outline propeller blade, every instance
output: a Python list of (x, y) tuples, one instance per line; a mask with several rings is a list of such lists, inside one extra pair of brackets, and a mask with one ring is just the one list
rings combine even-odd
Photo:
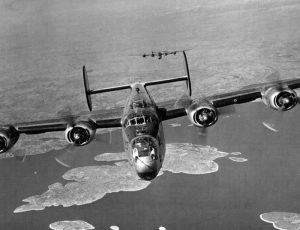
[(268, 129), (273, 132), (279, 132), (279, 126), (281, 123), (283, 119), (284, 113), (283, 111), (271, 111), (271, 114), (268, 114), (268, 117), (262, 120), (262, 124)]
[(205, 146), (206, 144), (207, 146), (208, 133), (208, 129), (203, 127), (204, 128), (198, 127), (198, 137), (200, 141), (201, 144)]
[(175, 106), (177, 108), (188, 108), (192, 103), (192, 99), (187, 95), (185, 94), (183, 95), (176, 101)]
[[(271, 82), (274, 81), (278, 81), (282, 80), (280, 76), (280, 74), (278, 70), (272, 68), (273, 70), (273, 72), (266, 77), (267, 80)], [(280, 89), (284, 88), (284, 86), (280, 81), (278, 84), (278, 88)]]
[(13, 154), (14, 158), (19, 161), (23, 163), (25, 162), (26, 158), (26, 156), (25, 151), (19, 150), (20, 149), (16, 150), (15, 150)]
[(278, 70), (272, 68), (273, 72), (269, 74), (266, 78), (268, 81), (276, 81), (280, 80), (280, 75)]
[(60, 164), (65, 167), (70, 168), (73, 166), (75, 161), (76, 155), (75, 147), (73, 146), (69, 146), (71, 147), (68, 147), (61, 153), (57, 156), (55, 158), (56, 161)]
[(61, 161), (61, 159), (57, 157), (55, 159), (58, 163), (67, 168), (68, 168), (72, 167), (63, 161)]
[(218, 108), (218, 111), (219, 117), (223, 117), (223, 118), (232, 116), (233, 115), (237, 114), (235, 105), (231, 105), (227, 106)]
[(74, 117), (73, 112), (70, 106), (68, 106), (64, 107), (61, 111), (60, 109), (57, 113), (57, 116), (65, 121), (70, 125), (74, 125), (75, 121), (75, 115)]

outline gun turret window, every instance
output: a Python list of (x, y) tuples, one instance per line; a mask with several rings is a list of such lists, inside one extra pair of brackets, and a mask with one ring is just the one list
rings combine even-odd
[(134, 140), (132, 144), (132, 149), (134, 157), (139, 156), (137, 157), (152, 156), (150, 157), (154, 160), (157, 159), (157, 155), (156, 154), (157, 150), (157, 146), (155, 142), (152, 137), (148, 136), (142, 136), (144, 137), (140, 137)]

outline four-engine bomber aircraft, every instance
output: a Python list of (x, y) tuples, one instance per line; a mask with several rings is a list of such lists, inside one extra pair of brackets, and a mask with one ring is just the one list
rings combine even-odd
[[(56, 119), (7, 125), (0, 128), (0, 153), (7, 151), (17, 142), (20, 134), (36, 134), (54, 131), (65, 131), (65, 137), (68, 142), (76, 146), (82, 146), (91, 142), (95, 135), (96, 129), (100, 129), (116, 127), (122, 127), (123, 139), (125, 150), (129, 155), (129, 161), (134, 167), (139, 177), (145, 180), (151, 180), (156, 177), (163, 163), (165, 155), (165, 143), (163, 131), (162, 121), (187, 115), (191, 123), (199, 127), (208, 127), (216, 123), (218, 116), (218, 108), (230, 105), (249, 102), (259, 98), (269, 107), (276, 110), (286, 111), (291, 109), (298, 103), (298, 98), (294, 89), (300, 87), (300, 79), (282, 80), (253, 85), (244, 89), (233, 92), (216, 95), (204, 98), (191, 98), (191, 84), (186, 54), (183, 50), (183, 55), (186, 75), (178, 78), (160, 80), (108, 88), (93, 90), (90, 89), (87, 73), (85, 67), (83, 67), (83, 78), (88, 107), (91, 112), (90, 117), (73, 116), (70, 123), (67, 118), (60, 118)], [(184, 99), (183, 103), (174, 99), (161, 104), (156, 104), (147, 91), (147, 87), (159, 84), (176, 82), (179, 81), (185, 81), (187, 86), (188, 95)], [(92, 104), (91, 95), (124, 89), (128, 89), (132, 91), (124, 107), (120, 108), (103, 111), (96, 113), (92, 112)]]

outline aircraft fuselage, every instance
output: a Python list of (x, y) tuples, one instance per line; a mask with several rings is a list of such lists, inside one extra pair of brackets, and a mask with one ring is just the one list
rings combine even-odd
[(148, 180), (154, 179), (157, 175), (162, 166), (165, 154), (165, 144), (162, 125), (157, 106), (142, 83), (137, 83), (132, 86), (132, 90), (125, 107), (122, 118), (122, 128), (124, 147), (128, 155), (130, 163), (134, 166), (136, 172), (141, 179)]

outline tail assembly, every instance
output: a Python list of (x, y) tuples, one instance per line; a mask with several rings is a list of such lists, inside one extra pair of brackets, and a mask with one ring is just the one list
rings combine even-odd
[[(83, 66), (83, 76), (85, 91), (88, 107), (91, 112), (92, 110), (92, 104), (91, 95), (96, 94), (114, 91), (127, 89), (131, 89), (133, 85), (125, 85), (114, 87), (113, 87), (91, 90), (89, 86), (89, 82), (87, 72), (85, 66)], [(186, 75), (181, 77), (166, 79), (141, 83), (142, 85), (143, 83), (144, 87), (161, 84), (176, 82), (181, 81), (186, 81), (186, 85), (189, 92), (189, 96), (191, 96), (192, 95), (191, 84), (190, 76), (187, 58), (184, 50), (183, 52), (184, 60), (184, 66)]]

